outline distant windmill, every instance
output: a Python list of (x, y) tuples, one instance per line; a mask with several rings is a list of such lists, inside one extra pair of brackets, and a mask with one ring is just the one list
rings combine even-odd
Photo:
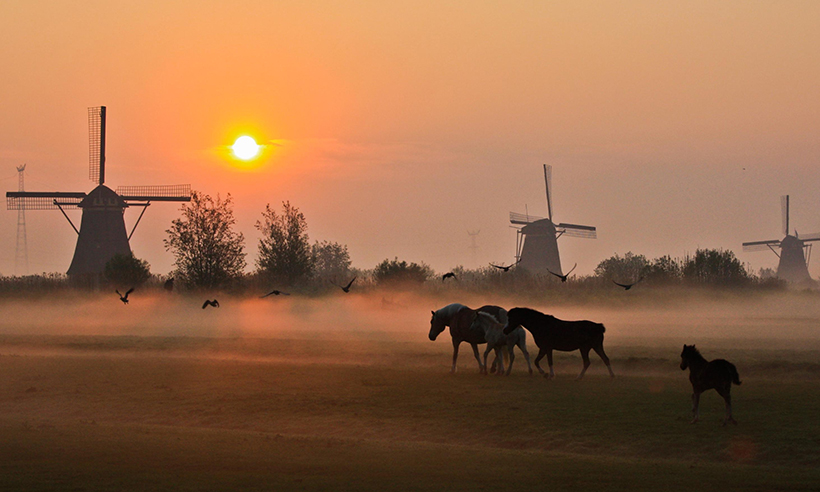
[(758, 251), (768, 249), (775, 253), (780, 259), (777, 271), (777, 277), (792, 282), (802, 282), (811, 280), (807, 267), (810, 256), (812, 245), (808, 243), (820, 240), (820, 233), (816, 233), (799, 236), (795, 229), (794, 235), (789, 235), (789, 195), (781, 196), (781, 207), (782, 231), (785, 237), (779, 240), (772, 240), (748, 242), (742, 243), (744, 251)]
[(510, 211), (510, 222), (515, 226), (523, 226), (518, 229), (516, 241), (516, 258), (519, 262), (518, 266), (527, 270), (531, 273), (547, 275), (551, 272), (563, 274), (561, 266), (557, 242), (557, 238), (564, 236), (592, 239), (597, 239), (596, 227), (565, 223), (554, 224), (552, 220), (553, 216), (551, 176), (552, 166), (544, 165), (544, 173), (548, 213), (548, 218), (535, 217)]
[[(144, 186), (125, 186), (117, 188), (116, 192), (105, 186), (106, 106), (88, 108), (89, 126), (89, 179), (98, 184), (91, 192), (7, 192), (7, 210), (60, 210), (78, 235), (78, 239), (73, 259), (67, 273), (71, 275), (96, 274), (102, 272), (106, 263), (116, 254), (131, 254), (129, 241), (151, 201), (183, 202), (191, 200), (190, 185)], [(123, 211), (130, 206), (144, 207), (130, 233), (126, 234)], [(82, 208), (82, 220), (79, 231), (64, 210)]]
[[(15, 254), (15, 275), (28, 274), (28, 254), (25, 215), (25, 209), (18, 209), (17, 234)], [(22, 166), (17, 166), (18, 176), (18, 191), (24, 191), (24, 179), (26, 166), (25, 162)]]
[(467, 230), (467, 233), (470, 238), (471, 242), (469, 248), (471, 251), (472, 260), (475, 261), (479, 247), (477, 243), (477, 238), (480, 233), (480, 230), (472, 231)]

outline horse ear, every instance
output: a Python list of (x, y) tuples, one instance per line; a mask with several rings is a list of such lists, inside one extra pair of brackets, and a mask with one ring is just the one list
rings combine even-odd
[(435, 311), (433, 311), (431, 310), (432, 315), (435, 316)]

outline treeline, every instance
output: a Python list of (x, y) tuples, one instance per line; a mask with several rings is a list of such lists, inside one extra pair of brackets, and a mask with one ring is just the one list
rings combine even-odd
[(553, 275), (533, 275), (515, 267), (506, 272), (489, 266), (475, 269), (452, 268), (453, 277), (445, 279), (426, 264), (388, 258), (369, 270), (353, 269), (347, 246), (326, 240), (310, 242), (306, 217), (298, 208), (285, 201), (279, 212), (268, 204), (255, 225), (260, 234), (253, 272), (247, 273), (245, 237), (236, 231), (232, 198), (228, 194), (224, 199), (194, 192), (191, 201), (183, 205), (180, 218), (173, 221), (164, 241), (166, 248), (174, 257), (174, 271), (168, 276), (151, 275), (149, 263), (132, 256), (116, 256), (110, 260), (101, 276), (77, 278), (56, 274), (0, 278), (0, 293), (38, 293), (80, 288), (111, 288), (126, 289), (134, 286), (181, 291), (217, 290), (250, 295), (273, 289), (286, 289), (309, 295), (318, 295), (338, 289), (355, 277), (356, 290), (382, 287), (423, 289), (429, 292), (457, 289), (478, 292), (520, 293), (549, 291), (561, 288), (565, 290), (596, 290), (613, 287), (613, 283), (641, 283), (647, 286), (691, 285), (699, 286), (783, 288), (786, 284), (775, 278), (770, 270), (752, 274), (729, 250), (701, 249), (682, 258), (664, 256), (650, 260), (643, 255), (628, 252), (623, 256), (615, 255), (600, 262), (590, 276), (571, 276), (566, 284)]

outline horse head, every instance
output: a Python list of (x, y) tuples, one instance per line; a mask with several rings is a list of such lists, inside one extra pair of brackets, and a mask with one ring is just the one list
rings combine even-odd
[(522, 324), (521, 316), (522, 312), (519, 308), (513, 308), (507, 312), (507, 322), (503, 328), (503, 333), (508, 336), (512, 331)]
[(431, 327), (428, 336), (431, 341), (435, 341), (438, 335), (443, 332), (446, 326), (446, 322), (442, 319), (438, 318), (435, 311), (431, 311), (432, 315), (431, 320)]
[(681, 370), (686, 370), (689, 364), (692, 352), (695, 348), (694, 344), (693, 346), (688, 346), (684, 344), (683, 349), (681, 353), (681, 362), (680, 366)]

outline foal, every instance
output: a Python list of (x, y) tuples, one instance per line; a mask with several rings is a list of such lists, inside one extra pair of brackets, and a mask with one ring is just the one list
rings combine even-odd
[(732, 384), (740, 385), (739, 375), (734, 365), (723, 359), (716, 359), (708, 362), (693, 345), (689, 346), (684, 345), (681, 355), (682, 360), (680, 366), (681, 370), (690, 369), (689, 378), (693, 388), (693, 419), (691, 423), (696, 423), (699, 418), (699, 404), (700, 394), (709, 389), (714, 389), (722, 396), (725, 401), (726, 416), (723, 423), (724, 426), (729, 423), (737, 424), (732, 415), (731, 396), (730, 392)]
[[(477, 311), (474, 315), (474, 319), (470, 330), (479, 329), (483, 331), (487, 342), (487, 347), (484, 353), (484, 365), (486, 374), (487, 360), (487, 356), (491, 350), (496, 350), (496, 355), (497, 359), (501, 360), (500, 369), (497, 375), (509, 375), (515, 358), (514, 351), (515, 346), (518, 346), (522, 352), (528, 364), (529, 374), (533, 373), (529, 354), (526, 347), (526, 331), (520, 326), (515, 329), (508, 335), (503, 334), (503, 329), (507, 321), (506, 311), (502, 310), (497, 317), (482, 311)], [(509, 355), (509, 364), (505, 372), (503, 366), (503, 347), (507, 347)]]

